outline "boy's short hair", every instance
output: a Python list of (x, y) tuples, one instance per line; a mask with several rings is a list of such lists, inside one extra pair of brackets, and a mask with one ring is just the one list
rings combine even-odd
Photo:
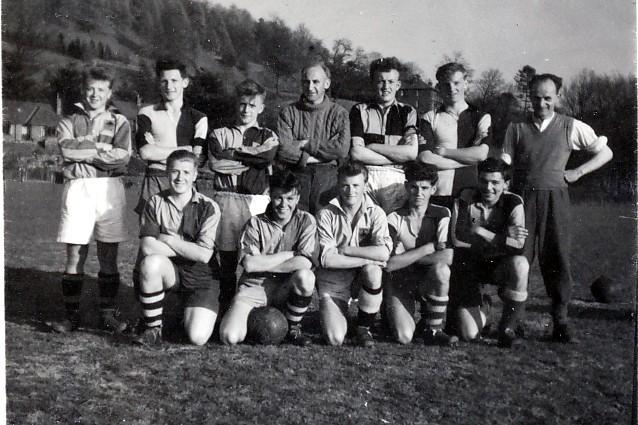
[(331, 79), (331, 73), (330, 69), (322, 59), (316, 59), (308, 61), (301, 70), (302, 77), (305, 71), (310, 68), (315, 67), (319, 67), (323, 70), (326, 75), (328, 79)]
[(261, 96), (265, 100), (266, 96), (266, 92), (265, 88), (255, 81), (251, 79), (246, 79), (235, 87), (235, 93), (238, 98), (242, 96), (248, 96), (252, 97), (257, 96)]
[(415, 161), (411, 161), (405, 165), (404, 169), (405, 173), (406, 181), (410, 182), (415, 181), (429, 181), (431, 185), (435, 185), (438, 181), (438, 171), (435, 165), (430, 164), (426, 164)]
[(490, 157), (485, 160), (478, 163), (478, 174), (482, 173), (499, 172), (501, 173), (505, 181), (509, 181), (511, 178), (511, 173), (512, 167), (500, 158), (496, 158)]
[(301, 189), (301, 183), (298, 178), (295, 174), (288, 170), (283, 170), (275, 173), (269, 177), (269, 185), (271, 194), (274, 188), (282, 189), (286, 193), (292, 191), (294, 188), (300, 195)]
[(158, 78), (163, 71), (174, 70), (178, 70), (182, 78), (186, 78), (188, 76), (186, 72), (186, 67), (184, 63), (176, 59), (172, 58), (162, 58), (157, 61), (155, 68), (156, 75)]
[(370, 65), (369, 70), (369, 74), (371, 81), (377, 72), (389, 72), (395, 69), (399, 74), (403, 71), (403, 66), (396, 57), (385, 57), (374, 60)]
[(351, 177), (356, 176), (362, 174), (364, 177), (364, 181), (368, 181), (368, 171), (364, 164), (358, 161), (348, 161), (338, 169), (337, 174), (338, 182), (344, 177)]
[(551, 81), (555, 84), (556, 88), (556, 93), (558, 93), (562, 86), (562, 78), (550, 73), (545, 73), (543, 74), (538, 74), (533, 76), (528, 83), (528, 87), (530, 91), (533, 89), (536, 84), (546, 81)]
[(464, 78), (467, 77), (467, 71), (465, 67), (461, 63), (455, 62), (451, 62), (443, 65), (438, 68), (436, 72), (436, 80), (439, 82), (443, 82), (449, 80), (453, 74), (457, 72), (461, 72), (463, 74)]
[(109, 88), (113, 88), (115, 80), (114, 73), (101, 66), (93, 66), (84, 69), (82, 73), (82, 84), (84, 88), (87, 85), (89, 80), (105, 81), (109, 81)]
[(171, 153), (166, 159), (167, 169), (171, 167), (174, 162), (181, 161), (192, 161), (196, 169), (198, 165), (198, 158), (195, 154), (191, 152), (186, 150), (180, 149), (181, 150), (176, 150)]

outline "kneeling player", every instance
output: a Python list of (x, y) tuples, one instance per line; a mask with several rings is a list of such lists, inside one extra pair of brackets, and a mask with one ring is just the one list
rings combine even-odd
[[(430, 204), (430, 196), (435, 193), (439, 173), (433, 165), (411, 163), (405, 169), (406, 181), (405, 185), (408, 196), (408, 204), (403, 208), (391, 213), (388, 217), (389, 230), (393, 240), (394, 251), (386, 267), (388, 273), (385, 288), (386, 309), (391, 329), (396, 339), (403, 344), (411, 342), (416, 328), (423, 329), (424, 342), (429, 345), (455, 345), (459, 339), (455, 336), (448, 336), (443, 330), (443, 322), (447, 308), (450, 273), (453, 253), (447, 242), (450, 212), (447, 208)], [(415, 299), (421, 302), (421, 322), (418, 328), (414, 321)]]
[(166, 161), (170, 188), (151, 197), (145, 205), (140, 230), (142, 260), (140, 264), (140, 298), (145, 329), (135, 342), (152, 347), (161, 343), (163, 302), (166, 292), (177, 287), (184, 296), (184, 326), (189, 339), (195, 345), (204, 345), (212, 334), (218, 311), (219, 284), (207, 263), (213, 255), (216, 232), (220, 216), (219, 207), (215, 202), (194, 190), (193, 185), (197, 175), (198, 158), (192, 153), (181, 149), (170, 154)]
[(511, 347), (516, 341), (515, 329), (518, 312), (527, 298), (527, 290), (529, 265), (522, 252), (527, 233), (522, 198), (506, 191), (510, 177), (510, 167), (500, 159), (490, 158), (478, 164), (478, 187), (463, 190), (455, 201), (452, 219), (452, 237), (455, 248), (452, 278), (451, 303), (455, 306), (458, 320), (456, 324), (459, 335), (466, 340), (472, 340), (478, 336), (486, 321), (480, 309), (482, 300), (480, 283), (493, 283), (499, 285), (499, 295), (503, 301), (503, 312), (498, 328), (498, 346)]
[(320, 251), (320, 264), (322, 268), (318, 270), (318, 292), (320, 300), (320, 311), (322, 331), (325, 339), (331, 345), (342, 345), (347, 331), (347, 312), (353, 284), (358, 279), (361, 285), (357, 326), (355, 337), (358, 345), (370, 348), (374, 343), (370, 328), (380, 307), (382, 299), (382, 268), (386, 265), (391, 249), (391, 239), (389, 235), (386, 216), (382, 208), (374, 204), (365, 194), (367, 178), (367, 170), (361, 163), (351, 162), (338, 169), (338, 197), (333, 200), (317, 214)]
[(296, 345), (305, 346), (310, 344), (310, 339), (301, 333), (301, 320), (309, 305), (315, 286), (315, 277), (312, 271), (312, 258), (315, 247), (316, 227), (315, 219), (308, 213), (297, 208), (300, 196), (300, 183), (294, 174), (287, 172), (270, 176), (270, 203), (265, 213), (250, 218), (246, 224), (241, 235), (239, 260), (244, 269), (237, 293), (233, 299), (229, 310), (222, 320), (220, 328), (220, 338), (223, 343), (233, 345), (241, 342), (246, 338), (248, 316), (253, 308), (269, 305), (284, 307), (289, 326), (287, 341)]

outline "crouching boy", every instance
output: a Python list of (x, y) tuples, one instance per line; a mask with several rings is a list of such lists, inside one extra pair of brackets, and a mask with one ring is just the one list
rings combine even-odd
[[(386, 267), (387, 272), (385, 286), (386, 310), (392, 332), (396, 340), (404, 345), (411, 342), (416, 329), (420, 329), (425, 344), (452, 346), (458, 342), (457, 336), (448, 336), (443, 330), (443, 324), (447, 309), (450, 273), (453, 255), (453, 250), (448, 245), (448, 230), (451, 214), (447, 208), (430, 204), (430, 196), (435, 193), (438, 176), (437, 168), (427, 164), (411, 163), (405, 169), (406, 180), (405, 185), (408, 196), (408, 202), (406, 206), (388, 215), (389, 230), (393, 240), (393, 253)], [(414, 322), (415, 301), (421, 302), (421, 321), (418, 326)]]
[(477, 337), (486, 322), (486, 316), (481, 310), (482, 301), (481, 284), (491, 283), (499, 286), (499, 295), (503, 302), (503, 312), (498, 327), (498, 344), (502, 347), (510, 347), (518, 341), (515, 331), (519, 311), (527, 298), (527, 292), (529, 265), (522, 253), (525, 240), (528, 234), (525, 224), (523, 201), (519, 196), (506, 191), (510, 178), (510, 167), (500, 159), (490, 158), (478, 164), (478, 187), (462, 190), (455, 202), (452, 217), (452, 237), (455, 250), (450, 295), (457, 317), (456, 328), (462, 339), (471, 340)]
[(219, 283), (208, 263), (214, 252), (214, 243), (220, 215), (219, 207), (215, 202), (194, 190), (193, 186), (197, 176), (198, 159), (193, 153), (183, 150), (176, 150), (167, 157), (167, 173), (169, 177), (169, 189), (151, 197), (145, 206), (141, 219), (140, 236), (141, 240), (140, 249), (143, 257), (140, 264), (140, 289), (139, 296), (145, 328), (135, 341), (145, 346), (156, 346), (161, 344), (163, 303), (167, 291), (179, 289), (184, 301), (184, 326), (189, 340), (196, 345), (202, 345), (207, 342), (213, 331), (218, 312)]
[(240, 343), (246, 338), (248, 316), (253, 308), (269, 305), (282, 308), (288, 321), (289, 331), (286, 340), (295, 345), (306, 346), (311, 343), (310, 339), (301, 333), (301, 321), (311, 301), (311, 297), (315, 287), (315, 277), (312, 271), (312, 258), (315, 247), (316, 227), (315, 219), (308, 213), (297, 208), (300, 196), (300, 182), (292, 172), (283, 172), (270, 177), (270, 203), (265, 212), (249, 219), (242, 232), (239, 244), (240, 249), (239, 260), (244, 270), (239, 282), (239, 287), (228, 311), (222, 320), (220, 328), (220, 338), (223, 343), (232, 345)]

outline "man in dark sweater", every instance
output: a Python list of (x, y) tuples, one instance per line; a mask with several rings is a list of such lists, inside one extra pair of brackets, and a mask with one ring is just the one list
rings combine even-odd
[[(572, 279), (569, 262), (570, 246), (569, 227), (571, 223), (568, 184), (575, 182), (583, 176), (598, 169), (611, 160), (613, 153), (607, 145), (607, 138), (603, 136), (598, 137), (590, 126), (578, 120), (555, 112), (555, 108), (558, 103), (562, 79), (552, 74), (538, 74), (530, 81), (529, 86), (533, 112), (532, 116), (523, 122), (510, 124), (506, 133), (503, 149), (503, 159), (512, 163), (514, 168), (513, 191), (524, 198), (526, 226), (530, 234), (525, 243), (524, 252), (531, 266), (537, 247), (540, 267), (547, 292), (552, 299), (552, 313), (554, 322), (553, 339), (558, 342), (572, 342), (573, 336), (568, 324), (567, 309), (571, 297)], [(584, 150), (592, 155), (590, 159), (574, 169), (565, 169), (572, 150)]]
[(301, 182), (301, 189), (299, 205), (301, 209), (309, 211), (314, 214), (330, 196), (322, 195), (336, 185), (338, 163), (343, 161), (348, 155), (350, 140), (350, 133), (348, 113), (344, 108), (330, 100), (325, 92), (330, 86), (330, 71), (324, 63), (317, 62), (305, 67), (301, 72), (302, 92), (301, 98), (281, 111), (277, 125), (277, 132), (280, 142), (278, 156), (280, 168), (289, 168)]

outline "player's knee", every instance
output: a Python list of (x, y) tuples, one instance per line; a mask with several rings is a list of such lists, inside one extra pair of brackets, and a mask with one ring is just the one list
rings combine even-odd
[(529, 263), (526, 257), (521, 255), (519, 256), (513, 256), (511, 259), (511, 265), (514, 272), (518, 275), (527, 275), (529, 271)]
[(397, 341), (401, 344), (405, 345), (411, 343), (413, 337), (414, 331), (413, 329), (405, 328), (399, 328), (395, 330), (395, 337)]
[(332, 346), (338, 346), (342, 345), (345, 339), (345, 332), (335, 329), (325, 329), (324, 336), (327, 343)]
[(450, 276), (451, 272), (450, 273), (450, 268), (447, 264), (441, 263), (436, 263), (431, 266), (432, 274), (433, 272), (433, 277), (437, 282), (445, 285), (445, 286), (449, 285)]
[(457, 324), (458, 336), (465, 341), (471, 341), (479, 337), (481, 331), (486, 323), (487, 319), (482, 310), (478, 307), (472, 307), (470, 308), (460, 308), (457, 312)]
[(227, 327), (222, 326), (220, 330), (220, 338), (221, 342), (225, 345), (236, 345), (242, 342), (244, 338), (239, 330), (230, 328), (226, 326)]
[(371, 289), (377, 289), (381, 287), (382, 281), (382, 271), (380, 267), (376, 265), (367, 265), (362, 267), (362, 272), (363, 284), (367, 287)]
[(201, 346), (207, 343), (210, 338), (212, 334), (212, 329), (204, 326), (192, 326), (188, 328), (187, 327), (186, 332), (189, 340), (192, 344), (197, 346)]
[(305, 296), (309, 296), (313, 293), (315, 286), (315, 275), (311, 270), (303, 269), (301, 270), (297, 270), (293, 275), (294, 287), (301, 295)]
[(145, 277), (154, 276), (160, 273), (162, 266), (164, 257), (157, 255), (150, 255), (143, 258), (141, 262), (139, 267), (141, 279), (144, 280)]

